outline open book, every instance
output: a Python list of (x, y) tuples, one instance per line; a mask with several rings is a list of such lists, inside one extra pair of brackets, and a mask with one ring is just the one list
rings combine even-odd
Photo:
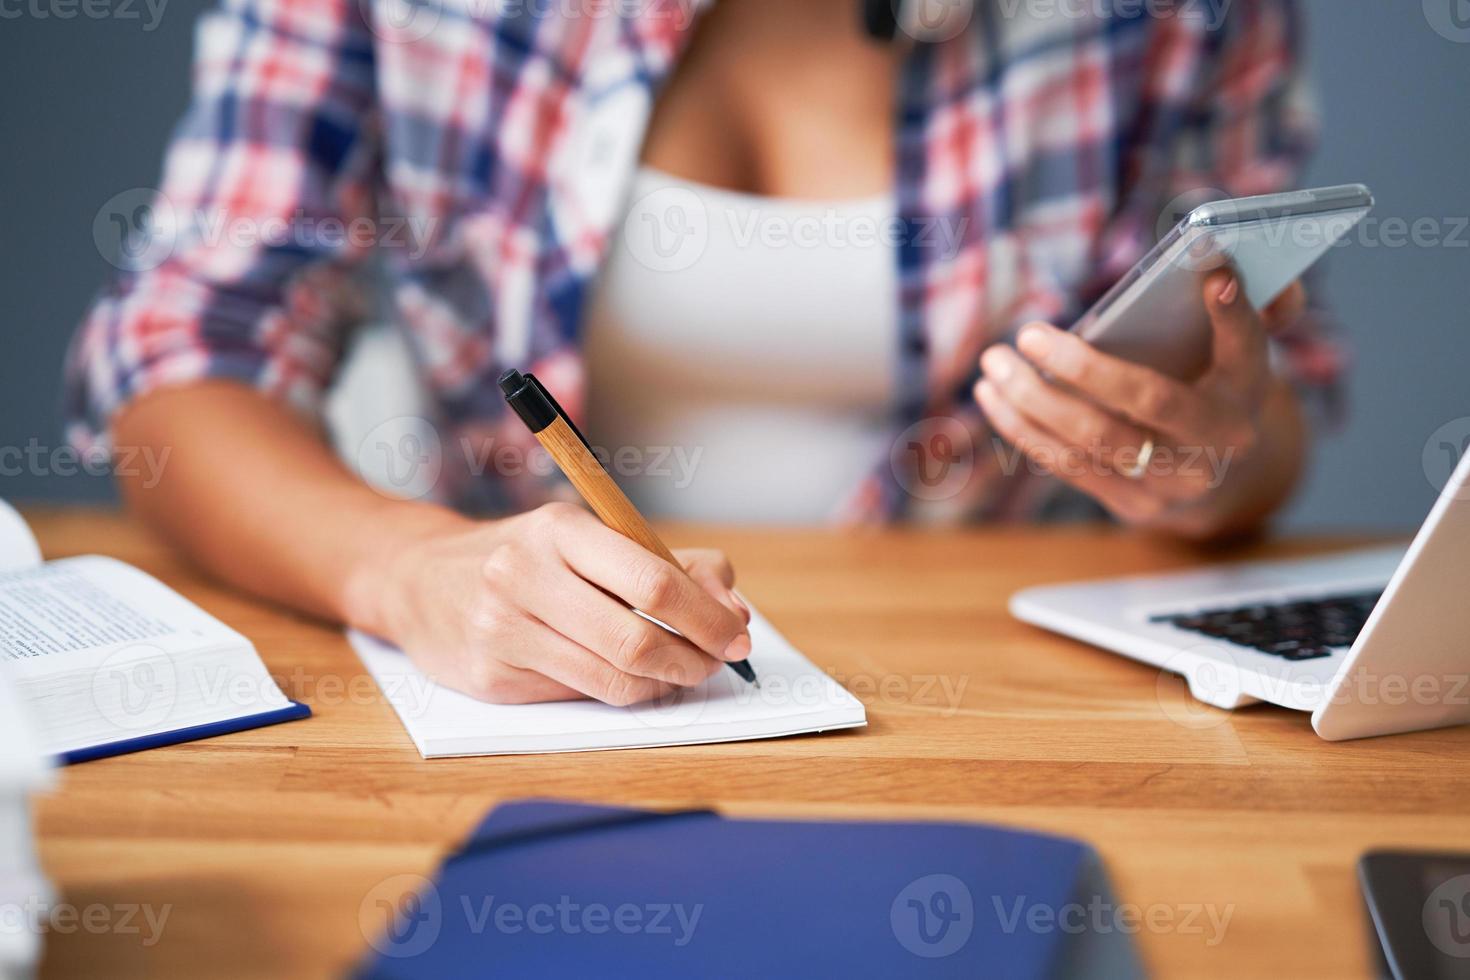
[(699, 686), (678, 691), (667, 698), (628, 707), (615, 707), (589, 700), (526, 705), (492, 705), (433, 683), (399, 650), (363, 633), (349, 632), (349, 640), (397, 713), (423, 757), (559, 752), (676, 745), (756, 739), (863, 726), (867, 721), (862, 703), (797, 651), (756, 611), (750, 625), (752, 652), (750, 660), (761, 680), (757, 688), (725, 668)]
[(268, 673), (249, 640), (142, 571), (108, 557), (88, 556), (43, 562), (34, 538), (18, 513), (0, 501), (0, 662), (35, 719), (44, 749), (70, 763), (306, 717), (310, 709), (288, 700)]

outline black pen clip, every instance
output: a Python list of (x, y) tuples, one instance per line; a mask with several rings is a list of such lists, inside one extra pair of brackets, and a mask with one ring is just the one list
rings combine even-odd
[(582, 442), (586, 448), (596, 456), (590, 443), (569, 415), (560, 405), (552, 394), (532, 373), (526, 372), (522, 377), (531, 385), (547, 400), (560, 418), (564, 420)]

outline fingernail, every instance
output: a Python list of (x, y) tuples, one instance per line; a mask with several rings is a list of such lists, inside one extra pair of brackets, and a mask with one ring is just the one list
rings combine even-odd
[(1043, 360), (1048, 357), (1053, 348), (1053, 339), (1048, 329), (1034, 324), (1023, 328), (1017, 340), (1020, 350), (1033, 360)]
[(1010, 354), (1005, 348), (997, 346), (992, 348), (986, 352), (982, 359), (982, 367), (986, 375), (999, 382), (1003, 382), (1012, 374), (1013, 367)]
[(737, 594), (729, 590), (728, 595), (730, 600), (734, 607), (739, 610), (746, 622), (749, 623), (751, 619), (751, 612), (747, 604), (743, 602)]
[(743, 632), (729, 642), (722, 655), (725, 661), (738, 661), (746, 659), (751, 654), (751, 641), (748, 633)]
[(1234, 303), (1239, 293), (1239, 281), (1237, 277), (1231, 276), (1228, 281), (1219, 294), (1219, 302), (1223, 305), (1228, 306)]

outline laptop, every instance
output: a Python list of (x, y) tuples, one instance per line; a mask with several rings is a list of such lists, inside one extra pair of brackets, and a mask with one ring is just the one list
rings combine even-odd
[(1194, 699), (1227, 710), (1262, 701), (1309, 713), (1319, 736), (1336, 741), (1470, 723), (1470, 451), (1462, 457), (1412, 544), (1303, 560), (1244, 563), (1187, 572), (1034, 588), (1013, 595), (1009, 607), (1016, 618), (1183, 676)]

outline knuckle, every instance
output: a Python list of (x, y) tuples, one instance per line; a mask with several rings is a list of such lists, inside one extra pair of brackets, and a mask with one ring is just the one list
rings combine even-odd
[(639, 607), (649, 611), (665, 609), (674, 602), (679, 592), (679, 582), (678, 575), (672, 567), (661, 561), (647, 563), (639, 570), (634, 587), (635, 597), (638, 601)]
[(519, 544), (513, 541), (507, 541), (496, 545), (486, 557), (481, 566), (481, 573), (485, 580), (495, 586), (504, 586), (514, 581), (516, 577), (524, 572), (524, 563), (522, 559), (522, 550)]
[(530, 513), (530, 520), (533, 527), (544, 532), (550, 532), (566, 525), (578, 513), (578, 509), (575, 505), (565, 502), (557, 501), (544, 504)]
[(1156, 383), (1143, 386), (1137, 395), (1137, 407), (1144, 419), (1149, 420), (1172, 419), (1180, 412), (1178, 393), (1168, 384)]
[(658, 643), (655, 633), (658, 627), (640, 622), (621, 629), (614, 638), (611, 647), (614, 663), (625, 668), (631, 668), (643, 666), (651, 656)]

